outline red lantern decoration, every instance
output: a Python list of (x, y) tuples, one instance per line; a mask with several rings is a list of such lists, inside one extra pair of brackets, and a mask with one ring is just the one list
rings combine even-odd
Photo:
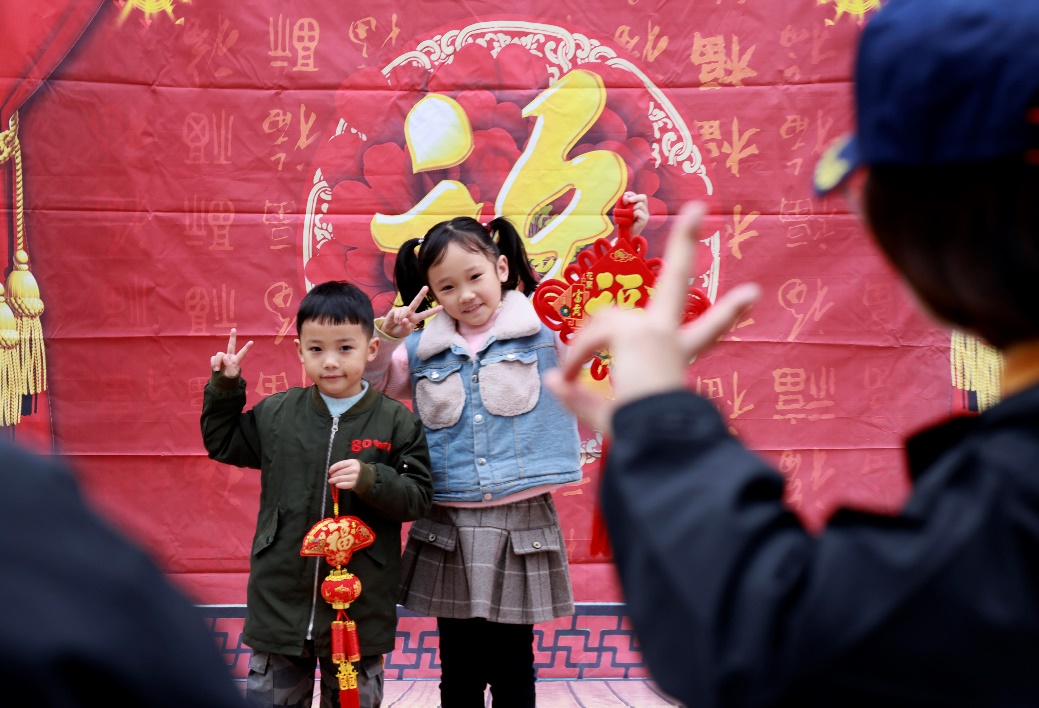
[(360, 595), (361, 587), (360, 580), (346, 569), (333, 569), (323, 582), (321, 588), (322, 597), (337, 610), (346, 609)]
[(342, 566), (346, 565), (354, 552), (373, 543), (376, 538), (370, 527), (356, 517), (338, 515), (338, 489), (332, 486), (334, 516), (320, 521), (305, 535), (300, 554), (304, 556), (324, 556), (333, 569), (321, 584), (321, 595), (338, 613), (331, 625), (332, 659), (338, 666), (337, 679), (339, 684), (341, 708), (359, 708), (358, 675), (353, 663), (361, 659), (356, 625), (346, 614), (346, 609), (359, 597), (362, 587), (359, 579)]

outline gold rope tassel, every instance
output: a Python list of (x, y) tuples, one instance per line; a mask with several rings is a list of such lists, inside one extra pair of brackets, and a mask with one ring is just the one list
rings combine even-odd
[(44, 308), (37, 283), (28, 266), (28, 255), (20, 250), (15, 252), (14, 267), (7, 279), (7, 287), (11, 309), (15, 312), (20, 336), (19, 361), (23, 374), (24, 394), (36, 394), (46, 390), (46, 361), (42, 327), (40, 317)]
[(958, 331), (953, 331), (951, 342), (951, 375), (953, 385), (962, 390), (976, 392), (978, 411), (984, 411), (999, 402), (1001, 393), (1001, 382), (1004, 365), (1003, 356), (997, 349), (974, 337)]
[(20, 334), (15, 316), (11, 308), (6, 302), (4, 296), (4, 288), (0, 284), (0, 427), (17, 425), (20, 421), (23, 383), (19, 375), (21, 368), (18, 362)]
[(12, 269), (7, 280), (8, 301), (17, 318), (20, 341), (17, 357), (24, 394), (34, 395), (46, 391), (46, 363), (42, 325), (40, 319), (44, 309), (37, 281), (30, 271), (24, 220), (24, 196), (22, 163), (18, 130), (18, 115), (16, 111), (9, 121), (10, 128), (0, 136), (0, 163), (10, 158), (14, 166), (15, 238), (15, 251)]

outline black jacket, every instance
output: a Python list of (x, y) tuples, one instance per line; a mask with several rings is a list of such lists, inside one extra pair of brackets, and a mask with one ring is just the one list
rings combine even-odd
[(652, 674), (664, 690), (691, 706), (1039, 706), (1039, 390), (1038, 386), (1011, 397), (980, 416), (954, 419), (910, 439), (907, 449), (915, 489), (899, 516), (885, 516), (841, 510), (818, 537), (809, 534), (782, 502), (784, 479), (732, 437), (712, 404), (688, 392), (672, 392), (635, 402), (618, 410), (612, 423), (616, 432), (603, 482), (603, 506), (633, 625)]
[(69, 471), (56, 462), (37, 456), (0, 442), (0, 665), (1, 705), (72, 708), (95, 706), (148, 706), (154, 708), (245, 708), (225, 662), (220, 657), (200, 611), (168, 581), (148, 555), (100, 519), (83, 500)]
[(351, 604), (346, 613), (356, 623), (362, 655), (383, 654), (394, 649), (397, 593), (399, 585), (402, 523), (428, 514), (432, 498), (429, 454), (421, 421), (403, 405), (369, 386), (365, 395), (340, 418), (333, 436), (333, 419), (314, 385), (269, 395), (245, 413), (245, 381), (215, 374), (205, 389), (201, 422), (204, 444), (211, 458), (238, 466), (260, 468), (261, 498), (250, 561), (244, 642), (254, 650), (300, 656), (310, 627), (316, 655), (331, 656), (330, 625), (336, 612), (314, 589), (333, 569), (323, 557), (299, 555), (306, 533), (320, 520), (334, 515), (327, 473), (328, 463), (356, 457), (364, 464), (355, 491), (339, 493), (339, 515), (360, 517), (375, 533), (375, 543), (354, 553), (346, 568), (362, 582), (361, 596)]

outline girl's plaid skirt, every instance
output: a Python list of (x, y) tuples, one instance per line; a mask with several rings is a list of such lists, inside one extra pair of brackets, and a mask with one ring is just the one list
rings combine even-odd
[(428, 616), (460, 619), (477, 617), (505, 624), (534, 624), (574, 614), (574, 607), (566, 552), (556, 510), (550, 493), (512, 503), (478, 508), (464, 508), (434, 505), (429, 517), (412, 522), (402, 560), (402, 583), (398, 602), (409, 610)]

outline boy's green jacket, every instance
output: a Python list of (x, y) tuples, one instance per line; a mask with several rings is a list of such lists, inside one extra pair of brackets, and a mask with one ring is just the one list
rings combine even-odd
[(362, 655), (384, 654), (394, 649), (402, 523), (424, 516), (430, 510), (432, 495), (429, 454), (421, 421), (402, 404), (369, 387), (364, 396), (335, 423), (315, 386), (271, 394), (246, 412), (246, 384), (243, 378), (227, 378), (217, 371), (205, 388), (201, 427), (205, 448), (212, 459), (241, 467), (260, 468), (260, 504), (251, 552), (243, 642), (254, 650), (300, 656), (309, 637), (316, 656), (331, 656), (330, 625), (336, 613), (320, 594), (320, 584), (332, 569), (323, 557), (299, 555), (305, 535), (320, 520), (334, 515), (327, 470), (335, 462), (356, 457), (364, 464), (355, 490), (339, 492), (339, 515), (358, 517), (374, 531), (375, 543), (354, 553), (346, 568), (361, 581), (361, 595), (346, 611), (356, 623)]

